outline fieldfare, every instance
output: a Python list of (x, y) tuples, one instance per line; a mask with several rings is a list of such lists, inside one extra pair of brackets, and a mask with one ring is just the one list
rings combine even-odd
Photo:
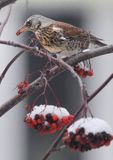
[(33, 15), (27, 19), (22, 27), (18, 30), (16, 34), (19, 35), (23, 32), (31, 31), (34, 32), (36, 37), (38, 41), (44, 49), (46, 49), (48, 52), (57, 54), (58, 53), (61, 57), (68, 56), (68, 57), (72, 55), (83, 51), (84, 50), (89, 48), (90, 44), (93, 44), (95, 48), (96, 47), (99, 47), (107, 45), (103, 43), (100, 38), (96, 37), (93, 35), (85, 31), (84, 30), (70, 24), (53, 20), (40, 15)]

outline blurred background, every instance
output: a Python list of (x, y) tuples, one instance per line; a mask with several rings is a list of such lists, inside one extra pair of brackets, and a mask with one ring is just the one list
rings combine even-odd
[[(27, 43), (29, 34), (24, 34), (17, 38), (15, 34), (17, 30), (23, 23), (28, 17), (34, 14), (40, 14), (47, 17), (73, 24), (86, 30), (101, 38), (108, 44), (113, 44), (113, 0), (102, 0), (98, 1), (84, 0), (48, 0), (44, 1), (40, 0), (18, 0), (13, 6), (10, 18), (2, 34), (1, 39), (13, 41)], [(40, 159), (51, 144), (57, 135), (58, 134), (45, 136), (39, 135), (36, 131), (29, 128), (23, 122), (26, 112), (23, 106), (29, 102), (31, 104), (33, 100), (33, 97), (30, 97), (29, 101), (27, 102), (25, 101), (19, 104), (3, 116), (0, 120), (0, 160), (36, 160)], [(43, 59), (36, 58), (30, 55), (23, 55), (13, 64), (0, 86), (0, 102), (1, 104), (17, 93), (16, 88), (17, 84), (25, 79), (26, 75), (33, 72), (34, 70), (41, 69), (44, 63)], [(60, 101), (62, 106), (66, 106), (72, 114), (80, 105), (80, 100), (79, 87), (67, 71), (50, 83)], [(100, 93), (95, 97), (89, 105), (94, 116), (101, 118), (105, 120), (113, 127), (113, 115), (113, 81), (107, 85), (107, 87)], [(90, 78), (85, 79), (89, 95), (113, 72), (113, 54), (110, 55), (102, 56), (91, 60), (94, 71), (94, 76)], [(53, 153), (49, 159), (52, 160), (69, 160), (67, 159), (76, 160), (96, 160), (105, 160), (107, 159), (112, 160), (113, 152), (113, 143), (108, 147), (102, 147), (102, 148), (84, 153), (76, 153), (72, 152), (67, 148), (60, 152)], [(15, 54), (19, 52), (19, 49), (6, 46), (0, 45), (0, 73)], [(2, 21), (7, 13), (8, 6), (0, 10), (0, 21)], [(48, 102), (51, 104), (56, 104), (51, 94), (48, 89)], [(43, 103), (43, 97), (36, 103), (38, 104)]]

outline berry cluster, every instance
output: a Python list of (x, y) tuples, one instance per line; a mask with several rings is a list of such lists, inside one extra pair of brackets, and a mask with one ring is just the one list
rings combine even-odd
[(88, 76), (93, 76), (93, 70), (88, 68), (89, 67), (84, 66), (83, 63), (84, 62), (80, 63), (74, 67), (74, 69), (77, 73), (78, 75), (84, 78), (86, 78)]
[(18, 93), (18, 95), (21, 95), (22, 94), (24, 89), (26, 89), (29, 85), (28, 81), (24, 80), (25, 81), (21, 82), (17, 85)]
[(53, 106), (54, 105), (50, 105), (44, 106), (46, 105), (40, 105), (39, 107), (37, 106), (34, 107), (32, 112), (28, 114), (27, 115), (25, 118), (25, 122), (31, 127), (37, 130), (42, 134), (49, 134), (57, 132), (55, 131), (61, 130), (64, 126), (68, 124), (73, 120), (73, 116), (69, 114), (69, 113), (65, 108)]
[(62, 139), (66, 146), (67, 145), (72, 150), (77, 151), (77, 150), (82, 152), (97, 148), (98, 148), (105, 145), (106, 146), (108, 146), (113, 138), (112, 133), (112, 131), (108, 124), (104, 121), (97, 118), (82, 118), (70, 126), (67, 130), (67, 131)]

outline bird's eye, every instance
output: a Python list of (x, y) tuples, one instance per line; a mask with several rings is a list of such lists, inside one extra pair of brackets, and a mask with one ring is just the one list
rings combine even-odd
[(30, 27), (32, 24), (32, 22), (31, 21), (27, 21), (26, 24), (26, 26)]

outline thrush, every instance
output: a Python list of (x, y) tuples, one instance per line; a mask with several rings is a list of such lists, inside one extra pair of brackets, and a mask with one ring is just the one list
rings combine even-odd
[(48, 52), (58, 54), (62, 56), (68, 56), (68, 57), (72, 55), (83, 51), (84, 50), (89, 48), (90, 44), (93, 44), (95, 48), (96, 47), (99, 47), (107, 45), (103, 43), (101, 39), (97, 37), (82, 29), (67, 23), (62, 22), (53, 20), (54, 19), (47, 18), (43, 16), (39, 15), (33, 15), (27, 19), (22, 27), (18, 30), (16, 34), (19, 35), (24, 32), (30, 31), (35, 33), (35, 35), (38, 41), (44, 49), (46, 49)]

